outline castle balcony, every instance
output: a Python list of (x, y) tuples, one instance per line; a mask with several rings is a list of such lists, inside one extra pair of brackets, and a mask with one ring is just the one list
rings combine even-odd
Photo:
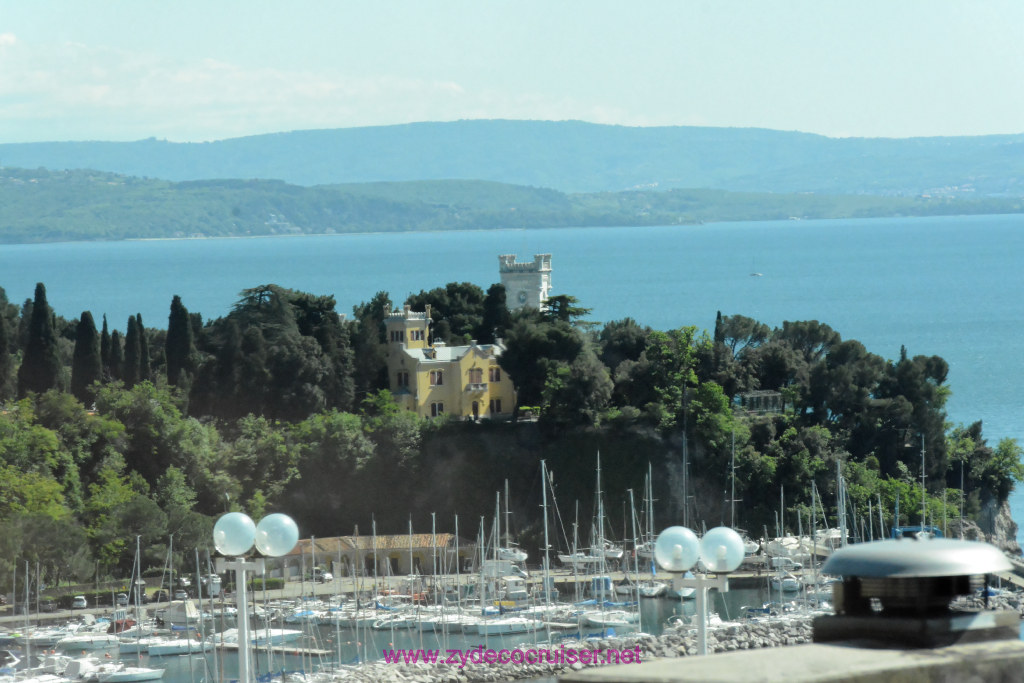
[(488, 383), (484, 382), (478, 383), (467, 383), (465, 389), (466, 393), (483, 393), (487, 391), (488, 387)]

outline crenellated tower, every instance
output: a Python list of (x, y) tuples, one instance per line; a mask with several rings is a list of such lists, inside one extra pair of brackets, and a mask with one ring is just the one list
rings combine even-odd
[(543, 311), (551, 292), (551, 254), (536, 254), (532, 262), (518, 263), (514, 254), (499, 255), (499, 268), (501, 283), (505, 286), (507, 307), (512, 310), (527, 306)]

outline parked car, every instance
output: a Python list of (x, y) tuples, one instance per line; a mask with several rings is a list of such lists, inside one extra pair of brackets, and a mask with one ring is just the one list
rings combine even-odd
[(160, 589), (153, 593), (152, 602), (166, 602), (170, 600), (169, 594), (167, 590)]
[(83, 609), (88, 607), (87, 601), (84, 595), (78, 595), (73, 598), (72, 605), (72, 609)]
[(319, 582), (328, 582), (333, 581), (334, 578), (332, 572), (325, 571), (319, 568), (313, 568), (312, 574), (309, 578), (314, 581)]
[(120, 606), (127, 606), (129, 602), (129, 599), (126, 593), (118, 593), (115, 597), (115, 605)]
[(51, 599), (46, 599), (48, 600), (43, 600), (40, 604), (40, 609), (42, 612), (51, 613), (57, 611), (57, 605), (55, 601)]
[(173, 596), (175, 600), (184, 600), (189, 598), (188, 592), (183, 589), (179, 589), (175, 591)]

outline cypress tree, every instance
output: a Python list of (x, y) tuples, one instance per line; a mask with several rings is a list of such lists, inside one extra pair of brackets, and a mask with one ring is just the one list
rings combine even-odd
[(139, 340), (138, 381), (146, 381), (151, 379), (151, 368), (149, 348), (149, 343), (142, 320), (141, 314), (136, 314), (136, 328)]
[(139, 336), (140, 336), (135, 317), (129, 316), (124, 344), (124, 352), (121, 377), (126, 387), (133, 387), (140, 379), (139, 375), (141, 350)]
[(12, 397), (14, 385), (14, 375), (13, 358), (10, 352), (10, 347), (11, 337), (5, 314), (0, 310), (0, 402)]
[(47, 302), (45, 286), (41, 283), (36, 284), (35, 297), (31, 307), (31, 317), (28, 328), (28, 339), (24, 349), (22, 364), (18, 373), (18, 396), (24, 396), (29, 392), (41, 393), (56, 387), (61, 365), (58, 354), (56, 337), (52, 312)]
[(109, 370), (111, 378), (118, 380), (123, 380), (124, 359), (123, 352), (122, 336), (118, 330), (114, 330), (111, 334), (110, 345)]
[(480, 343), (494, 343), (496, 338), (503, 337), (506, 331), (511, 324), (511, 317), (507, 307), (505, 286), (499, 283), (491, 286), (487, 292), (483, 304), (482, 322), (474, 334)]
[(104, 374), (108, 377), (111, 377), (110, 368), (111, 340), (109, 332), (107, 319), (105, 313), (103, 316), (102, 330), (100, 338), (100, 348), (101, 362)]
[(189, 312), (182, 303), (180, 296), (175, 295), (171, 303), (165, 347), (166, 353), (166, 366), (168, 383), (174, 386), (187, 385), (192, 369), (192, 360), (195, 349)]
[(28, 345), (30, 323), (32, 315), (33, 307), (32, 299), (26, 299), (22, 305), (18, 324), (17, 337), (17, 348), (23, 349)]
[(102, 375), (102, 363), (99, 339), (91, 312), (84, 310), (76, 330), (76, 337), (72, 361), (71, 384), (71, 391), (74, 396), (87, 405), (91, 403), (93, 396), (92, 386), (94, 382), (100, 380)]

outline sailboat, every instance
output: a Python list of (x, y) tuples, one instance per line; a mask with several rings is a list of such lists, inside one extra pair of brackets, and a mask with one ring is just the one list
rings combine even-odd
[(644, 499), (644, 503), (646, 508), (644, 514), (647, 528), (643, 536), (642, 543), (637, 547), (636, 552), (639, 557), (644, 559), (653, 561), (654, 557), (654, 549), (656, 537), (654, 531), (652, 467), (649, 462), (648, 472), (645, 478)]
[(505, 483), (505, 515), (506, 519), (505, 528), (505, 536), (506, 542), (503, 546), (499, 543), (498, 554), (498, 560), (506, 560), (518, 563), (526, 562), (528, 554), (515, 545), (511, 540), (511, 532), (509, 522), (510, 515), (509, 506), (509, 496), (508, 481), (506, 478)]

